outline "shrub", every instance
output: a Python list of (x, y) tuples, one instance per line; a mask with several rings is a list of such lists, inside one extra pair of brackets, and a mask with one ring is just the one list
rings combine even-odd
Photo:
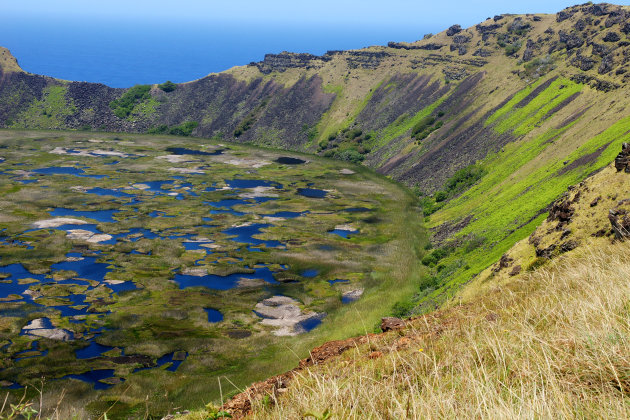
[(404, 318), (410, 316), (415, 306), (414, 302), (409, 300), (407, 301), (400, 301), (395, 303), (392, 308), (391, 313), (392, 316), (400, 318)]
[(480, 166), (474, 164), (457, 171), (453, 176), (446, 181), (445, 185), (445, 189), (448, 193), (450, 197), (458, 194), (469, 188), (473, 185), (486, 174), (486, 170)]
[(346, 133), (346, 137), (351, 140), (353, 140), (358, 137), (361, 136), (362, 132), (362, 130), (357, 128), (349, 131)]
[(146, 133), (153, 134), (166, 134), (182, 136), (190, 136), (193, 130), (198, 126), (198, 122), (194, 121), (188, 121), (176, 126), (170, 127), (166, 125), (160, 125), (156, 127), (149, 129)]
[(122, 119), (128, 117), (131, 113), (136, 105), (137, 104), (145, 100), (150, 98), (150, 93), (151, 85), (136, 85), (129, 89), (119, 98), (110, 102), (109, 106), (117, 117)]
[(445, 201), (448, 197), (448, 193), (445, 191), (439, 191), (435, 194), (434, 198), (436, 202), (440, 202)]
[(255, 122), (255, 118), (253, 114), (249, 114), (239, 125), (235, 130), (233, 134), (235, 135), (233, 136), (238, 138), (238, 137), (251, 128)]
[(341, 152), (337, 152), (334, 157), (339, 160), (348, 161), (354, 163), (360, 163), (366, 158), (355, 149), (353, 148), (349, 148)]
[(189, 136), (191, 135), (193, 130), (198, 126), (198, 122), (194, 121), (188, 121), (178, 126), (172, 127), (170, 130), (170, 134), (175, 135), (185, 136)]
[(429, 127), (434, 124), (435, 120), (435, 117), (431, 116), (429, 116), (424, 118), (413, 126), (412, 131), (412, 137), (414, 137), (418, 134), (424, 131)]
[(506, 56), (512, 56), (514, 55), (520, 50), (521, 46), (521, 42), (519, 41), (512, 44), (509, 44), (504, 47)]
[(163, 83), (158, 85), (158, 88), (165, 92), (170, 92), (174, 91), (177, 87), (178, 86), (174, 83), (170, 81), (167, 81)]

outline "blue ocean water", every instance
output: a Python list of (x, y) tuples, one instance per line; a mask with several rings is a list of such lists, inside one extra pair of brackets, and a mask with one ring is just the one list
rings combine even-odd
[(90, 20), (11, 17), (0, 24), (0, 45), (9, 49), (25, 71), (68, 80), (98, 82), (114, 87), (127, 87), (137, 84), (160, 83), (165, 81), (184, 82), (200, 78), (210, 73), (222, 71), (238, 65), (245, 65), (253, 61), (261, 61), (266, 53), (278, 53), (283, 51), (304, 52), (320, 55), (329, 50), (355, 49), (373, 45), (386, 45), (388, 41), (415, 41), (431, 30), (426, 28), (394, 25), (378, 27), (373, 24), (338, 24), (334, 25), (258, 23), (191, 22), (147, 21), (94, 19)]

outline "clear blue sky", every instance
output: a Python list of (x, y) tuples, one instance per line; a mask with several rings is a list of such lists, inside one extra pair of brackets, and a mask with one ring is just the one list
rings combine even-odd
[(7, 16), (16, 15), (37, 17), (43, 15), (53, 18), (60, 16), (76, 18), (131, 19), (148, 19), (195, 20), (232, 22), (236, 21), (247, 22), (264, 20), (273, 23), (290, 21), (327, 24), (344, 23), (350, 25), (362, 24), (399, 25), (413, 25), (417, 27), (442, 28), (455, 22), (468, 27), (496, 14), (507, 13), (554, 13), (568, 6), (583, 2), (583, 0), (533, 0), (513, 2), (501, 0), (464, 1), (444, 0), (317, 0), (313, 1), (293, 0), (106, 0), (0, 0), (0, 14)]

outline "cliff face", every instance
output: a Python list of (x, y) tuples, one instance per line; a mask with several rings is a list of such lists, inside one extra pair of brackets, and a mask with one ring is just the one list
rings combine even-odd
[[(330, 51), (322, 56), (288, 53), (266, 55), (263, 61), (183, 84), (167, 92), (153, 85), (148, 95), (133, 103), (129, 113), (117, 114), (110, 104), (130, 91), (91, 83), (66, 82), (23, 72), (5, 49), (0, 56), (0, 127), (92, 129), (127, 132), (165, 132), (189, 121), (198, 124), (190, 134), (319, 153), (336, 158), (358, 161), (428, 193), (439, 189), (452, 173), (501, 150), (507, 144), (571, 124), (555, 141), (578, 138), (585, 141), (595, 133), (581, 128), (582, 122), (595, 119), (612, 120), (619, 117), (619, 105), (626, 102), (630, 49), (630, 11), (625, 7), (604, 4), (569, 7), (555, 15), (500, 15), (467, 29), (454, 25), (444, 32), (413, 43), (397, 43), (351, 51)], [(510, 112), (525, 107), (532, 126), (526, 130), (504, 124), (500, 128), (490, 117), (517, 96), (520, 102)], [(565, 97), (548, 109), (540, 94), (552, 101), (562, 93), (558, 87), (548, 90), (552, 80), (566, 80), (581, 87), (575, 95)], [(524, 97), (518, 97), (531, 85), (538, 87)], [(432, 123), (422, 129), (422, 119), (434, 118)], [(539, 98), (536, 110), (526, 107)]]

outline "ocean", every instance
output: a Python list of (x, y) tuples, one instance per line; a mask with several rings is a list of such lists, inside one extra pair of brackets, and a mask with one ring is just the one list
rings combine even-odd
[(130, 19), (122, 20), (63, 20), (12, 18), (4, 21), (0, 28), (0, 45), (9, 49), (25, 71), (46, 75), (66, 80), (97, 82), (114, 87), (128, 87), (138, 84), (160, 83), (165, 81), (182, 82), (194, 80), (209, 74), (263, 59), (266, 53), (278, 53), (283, 51), (304, 52), (320, 55), (329, 50), (355, 49), (373, 45), (386, 45), (388, 41), (415, 41), (431, 30), (418, 27), (400, 26), (382, 26), (351, 24), (346, 25), (284, 24), (205, 22), (134, 21)]

